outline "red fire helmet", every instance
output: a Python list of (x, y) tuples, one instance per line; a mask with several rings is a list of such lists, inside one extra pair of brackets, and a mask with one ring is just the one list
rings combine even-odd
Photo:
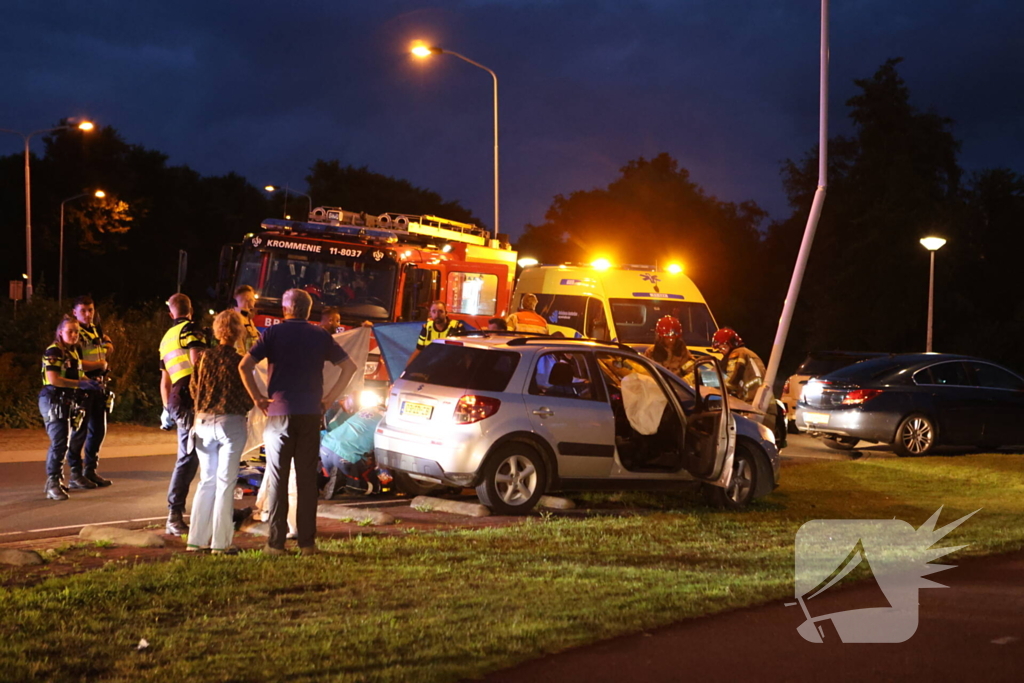
[(727, 344), (735, 348), (743, 346), (743, 342), (739, 335), (732, 329), (727, 328), (721, 328), (713, 335), (712, 345), (715, 349), (721, 347)]
[(657, 322), (655, 330), (658, 337), (664, 337), (675, 338), (682, 335), (682, 328), (678, 319), (670, 315), (662, 316)]

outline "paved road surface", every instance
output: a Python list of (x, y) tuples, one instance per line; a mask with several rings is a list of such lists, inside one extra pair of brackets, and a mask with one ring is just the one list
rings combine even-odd
[[(0, 430), (0, 542), (28, 532), (51, 533), (63, 527), (75, 528), (84, 524), (133, 520), (150, 520), (166, 516), (166, 491), (176, 451), (175, 434), (152, 428), (124, 425), (112, 425), (101, 455), (100, 473), (115, 482), (110, 488), (71, 492), (70, 501), (49, 501), (43, 494), (45, 457), (48, 441), (43, 430)], [(828, 450), (815, 440), (803, 435), (790, 435), (789, 446), (783, 452), (784, 458), (812, 458), (848, 460), (852, 454)], [(880, 449), (858, 449), (857, 453), (870, 452), (872, 456), (892, 457), (891, 452)]]
[[(835, 636), (818, 645), (803, 640), (795, 630), (804, 619), (799, 607), (787, 607), (780, 603), (682, 622), (665, 628), (590, 645), (537, 659), (484, 678), (488, 683), (618, 683), (637, 681), (648, 683), (764, 681), (824, 682), (923, 681), (1024, 681), (1024, 551), (1000, 557), (965, 560), (962, 565), (928, 577), (950, 588), (919, 590), (919, 624), (916, 634), (902, 644), (844, 644)], [(877, 594), (875, 585), (860, 585), (820, 595), (819, 614), (860, 608)]]

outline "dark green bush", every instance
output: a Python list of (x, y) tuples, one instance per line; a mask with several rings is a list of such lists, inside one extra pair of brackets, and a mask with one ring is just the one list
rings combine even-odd
[[(139, 308), (117, 310), (108, 302), (99, 301), (97, 305), (99, 322), (114, 344), (114, 352), (110, 357), (110, 385), (118, 396), (110, 421), (156, 424), (161, 409), (158, 348), (161, 337), (170, 325), (166, 307), (161, 303), (152, 303)], [(42, 385), (41, 362), (43, 351), (53, 340), (57, 324), (67, 308), (68, 301), (62, 310), (53, 299), (36, 296), (30, 304), (20, 302), (16, 316), (12, 302), (6, 301), (0, 304), (0, 428), (19, 428), (42, 427), (42, 420), (37, 407), (37, 395)]]

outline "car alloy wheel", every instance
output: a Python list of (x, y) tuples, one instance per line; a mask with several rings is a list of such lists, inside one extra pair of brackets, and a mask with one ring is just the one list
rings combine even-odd
[(936, 437), (935, 428), (931, 420), (922, 415), (912, 415), (904, 420), (897, 431), (897, 436), (894, 445), (894, 450), (901, 456), (920, 456), (928, 454), (935, 447)]
[(518, 443), (511, 443), (502, 447), (489, 458), (485, 468), (483, 480), (477, 488), (478, 496), (483, 504), (500, 514), (524, 514), (531, 510), (544, 492), (546, 485), (546, 479), (543, 462), (539, 454), (529, 445)]
[(725, 489), (707, 484), (702, 485), (702, 492), (705, 499), (711, 506), (724, 509), (737, 510), (745, 508), (753, 499), (757, 484), (757, 470), (753, 454), (744, 446), (738, 445), (735, 450), (732, 468), (732, 477), (729, 484)]

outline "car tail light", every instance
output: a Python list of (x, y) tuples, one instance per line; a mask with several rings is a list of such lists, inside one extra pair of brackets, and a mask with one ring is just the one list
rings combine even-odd
[(842, 403), (844, 405), (860, 405), (874, 398), (883, 392), (878, 389), (856, 389), (851, 391), (843, 398)]
[(500, 400), (486, 396), (466, 395), (460, 398), (455, 408), (454, 417), (456, 424), (471, 424), (480, 421), (493, 415), (497, 412), (501, 404)]
[(788, 378), (784, 383), (782, 395), (788, 395), (790, 391), (790, 381)]

